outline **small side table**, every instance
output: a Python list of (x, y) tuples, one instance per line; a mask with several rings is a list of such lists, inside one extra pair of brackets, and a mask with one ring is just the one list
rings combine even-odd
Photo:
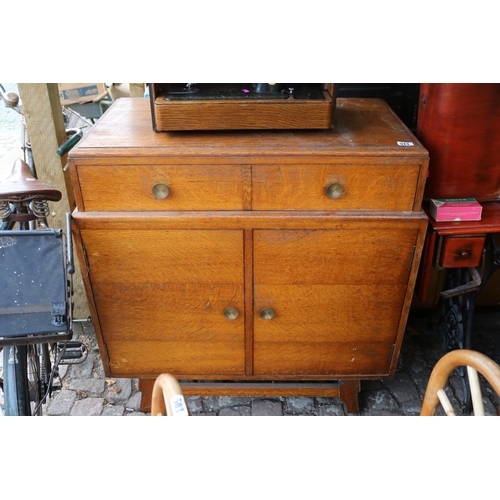
[[(428, 207), (424, 206), (430, 222), (422, 259), (419, 294), (423, 300), (427, 296), (432, 268), (448, 270), (443, 289), (440, 293), (440, 317), (438, 326), (444, 350), (449, 351), (462, 348), (471, 349), (473, 319), (476, 299), (492, 275), (500, 266), (500, 202), (484, 202), (483, 206), (482, 219), (478, 221), (444, 222), (437, 222), (430, 216)], [(463, 380), (466, 407), (470, 405), (470, 394), (466, 383), (464, 369)]]

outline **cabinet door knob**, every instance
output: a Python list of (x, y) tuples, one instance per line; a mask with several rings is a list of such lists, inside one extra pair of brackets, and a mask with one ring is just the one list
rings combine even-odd
[(270, 308), (265, 308), (260, 311), (260, 317), (265, 320), (270, 320), (274, 318), (275, 314), (275, 312)]
[(329, 185), (326, 189), (327, 196), (332, 199), (337, 199), (341, 197), (343, 193), (343, 188), (341, 184), (337, 183), (334, 183)]
[(224, 309), (224, 315), (227, 319), (232, 320), (238, 318), (239, 314), (237, 309), (232, 307), (231, 307)]
[(164, 184), (156, 184), (153, 188), (152, 190), (153, 194), (156, 199), (164, 199), (168, 197), (169, 195), (169, 188)]

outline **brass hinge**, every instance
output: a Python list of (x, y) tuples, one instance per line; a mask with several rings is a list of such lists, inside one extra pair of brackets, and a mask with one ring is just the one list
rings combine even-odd
[(87, 274), (90, 274), (90, 267), (87, 255), (86, 247), (84, 246), (82, 246), (83, 254), (84, 259), (86, 268), (87, 270)]
[(416, 251), (416, 246), (413, 246), (413, 247), (410, 260), (409, 267), (408, 266), (408, 271), (411, 271), (413, 264)]
[(394, 343), (391, 347), (389, 358), (389, 365), (391, 365), (393, 358), (395, 349), (395, 345)]

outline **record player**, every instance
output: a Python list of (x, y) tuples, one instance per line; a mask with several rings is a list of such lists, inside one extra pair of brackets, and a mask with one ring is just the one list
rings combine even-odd
[(234, 83), (149, 83), (153, 128), (157, 132), (196, 130), (322, 129), (331, 128), (335, 105), (335, 83), (309, 83), (291, 84), (269, 83), (246, 84)]

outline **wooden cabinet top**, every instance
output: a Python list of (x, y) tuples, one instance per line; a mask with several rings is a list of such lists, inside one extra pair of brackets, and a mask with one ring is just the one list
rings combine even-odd
[(70, 159), (76, 159), (93, 157), (140, 156), (184, 157), (201, 156), (209, 157), (304, 156), (352, 157), (358, 156), (406, 157), (428, 159), (428, 152), (385, 102), (379, 99), (338, 98), (336, 107), (333, 128), (328, 130), (295, 131), (223, 131), (153, 132), (150, 103), (146, 98), (121, 98), (114, 102), (91, 130), (70, 154)]

